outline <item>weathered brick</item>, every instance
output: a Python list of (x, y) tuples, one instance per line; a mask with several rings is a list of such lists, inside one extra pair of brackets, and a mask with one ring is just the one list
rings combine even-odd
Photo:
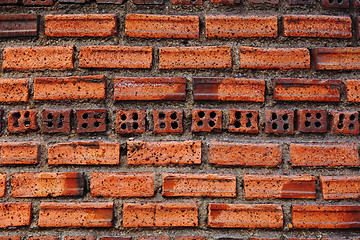
[(39, 160), (40, 152), (40, 143), (34, 142), (2, 142), (0, 145), (0, 165), (15, 164), (37, 164)]
[(29, 226), (31, 222), (31, 203), (0, 203), (0, 228), (14, 227), (23, 226)]
[(356, 70), (360, 69), (360, 48), (354, 47), (339, 47), (335, 48), (325, 47), (320, 48), (316, 48), (312, 49), (312, 53), (316, 71), (317, 70)]
[(51, 165), (115, 165), (119, 164), (120, 158), (120, 144), (118, 143), (107, 142), (93, 141), (81, 141), (77, 142), (61, 143), (58, 144), (50, 145), (48, 149), (48, 164)]
[(37, 120), (37, 114), (38, 114), (37, 110), (22, 110), (18, 111), (11, 111), (9, 112), (8, 121), (8, 131), (11, 133), (19, 133), (35, 131), (39, 130), (39, 128)]
[(314, 132), (323, 133), (327, 132), (327, 111), (325, 110), (313, 109), (299, 109), (301, 110), (297, 110), (297, 127), (298, 131), (303, 132)]
[(146, 111), (143, 109), (131, 109), (129, 110), (117, 110), (116, 113), (116, 125), (115, 132), (120, 133), (118, 134), (144, 133), (146, 129)]
[(279, 4), (279, 0), (248, 0), (246, 1), (254, 4), (271, 4), (275, 5)]
[(153, 110), (154, 132), (157, 133), (182, 133), (183, 131), (183, 110), (177, 110), (165, 109), (159, 110), (161, 109), (155, 109), (157, 110)]
[(232, 68), (231, 53), (231, 48), (228, 46), (204, 46), (200, 47), (163, 47), (159, 48), (159, 69), (185, 69), (192, 68), (196, 69), (219, 68)]
[(136, 5), (160, 5), (164, 4), (164, 0), (133, 0), (133, 3)]
[(23, 5), (28, 6), (52, 6), (54, 4), (54, 0), (22, 0)]
[(283, 214), (282, 210), (281, 205), (273, 204), (209, 204), (208, 217), (208, 223), (211, 228), (279, 228), (283, 227)]
[(87, 235), (85, 236), (64, 236), (64, 240), (96, 240), (96, 237), (95, 236)]
[(0, 3), (0, 5), (5, 5), (16, 4), (20, 1), (18, 0), (1, 0)]
[(119, 5), (123, 4), (126, 0), (96, 0), (96, 3), (103, 4), (114, 4)]
[(80, 47), (79, 60), (79, 67), (82, 68), (151, 68), (152, 64), (152, 47), (148, 47), (108, 46), (86, 46)]
[(178, 164), (201, 164), (201, 141), (195, 141), (173, 142), (153, 142), (131, 141), (127, 141), (127, 163), (130, 165), (155, 165)]
[(60, 3), (74, 3), (83, 4), (88, 2), (88, 0), (59, 0)]
[(287, 3), (290, 5), (315, 5), (315, 2), (317, 1), (313, 0), (287, 0)]
[(116, 172), (112, 173), (106, 172), (91, 172), (91, 178), (90, 185), (91, 195), (94, 197), (149, 197), (154, 196), (154, 173), (120, 173)]
[(0, 102), (27, 102), (29, 99), (29, 79), (19, 79), (1, 78), (0, 81)]
[[(0, 15), (0, 37), (18, 37), (33, 36), (37, 36), (38, 34), (39, 19), (38, 15), (34, 14), (9, 14), (5, 15)], [(1, 5), (3, 1), (0, 1), (0, 5)]]
[(290, 161), (292, 166), (325, 166), (329, 167), (344, 166), (359, 166), (359, 157), (358, 150), (354, 143), (321, 143), (317, 144), (311, 143), (290, 143)]
[(60, 240), (60, 238), (55, 236), (30, 236), (32, 237), (28, 237), (27, 240)]
[(127, 228), (130, 227), (194, 227), (198, 226), (198, 205), (195, 203), (124, 203), (123, 212), (123, 227)]
[(344, 80), (346, 90), (347, 100), (350, 102), (360, 102), (360, 91), (359, 93), (360, 85), (360, 81), (358, 80), (346, 80), (345, 82)]
[(43, 109), (42, 114), (42, 131), (45, 133), (69, 133), (71, 129), (71, 122), (70, 124), (71, 118), (71, 114), (72, 110), (70, 109), (53, 110), (49, 109)]
[(349, 0), (321, 0), (321, 5), (328, 8), (349, 8)]
[(241, 2), (241, 0), (210, 0), (211, 3), (216, 4), (240, 4)]
[(3, 54), (3, 69), (23, 70), (40, 69), (72, 69), (74, 64), (74, 46), (52, 46), (34, 47), (30, 46), (28, 47), (22, 46), (24, 47), (5, 47)]
[(140, 236), (136, 239), (139, 240), (170, 240), (170, 237), (160, 236)]
[(100, 240), (130, 240), (133, 238), (131, 237), (117, 236), (113, 236), (111, 237), (101, 237)]
[(35, 78), (34, 85), (34, 100), (48, 100), (52, 101), (67, 100), (76, 100), (99, 99), (105, 99), (106, 95), (106, 79), (104, 75), (95, 75), (91, 76), (82, 76), (60, 77), (41, 77)]
[(356, 111), (340, 111), (332, 110), (330, 113), (330, 117), (331, 131), (335, 133), (348, 134), (359, 134), (359, 113)]
[(282, 161), (282, 153), (280, 144), (264, 143), (253, 143), (249, 144), (241, 143), (230, 143), (211, 141), (209, 147), (209, 157), (208, 162), (212, 164), (219, 165), (229, 165), (233, 166), (237, 165), (244, 166), (255, 166), (274, 167), (280, 165)]
[(192, 112), (192, 122), (191, 131), (194, 132), (220, 132), (222, 128), (222, 113), (221, 109), (193, 109)]
[(5, 196), (7, 187), (6, 188), (7, 184), (7, 174), (5, 173), (0, 173), (0, 198), (4, 197)]
[(228, 129), (230, 133), (231, 132), (250, 133), (257, 133), (259, 132), (258, 127), (258, 122), (259, 112), (256, 110), (243, 110), (231, 109), (229, 110), (229, 114), (230, 120)]
[(360, 176), (358, 175), (343, 175), (341, 176), (319, 176), (320, 180), (322, 193), (323, 197), (325, 200), (336, 199), (359, 199), (360, 197)]
[(77, 118), (76, 119), (77, 133), (84, 133), (101, 132), (105, 132), (107, 129), (107, 113), (105, 109), (87, 109), (83, 110), (76, 110), (76, 114)]
[(130, 37), (149, 38), (199, 38), (199, 16), (185, 16), (163, 15), (137, 14), (127, 14), (125, 22), (125, 34)]
[(315, 177), (308, 175), (264, 175), (244, 174), (244, 180), (245, 198), (249, 199), (258, 198), (292, 198), (315, 199), (316, 197), (316, 188)]
[[(0, 236), (0, 240), (21, 240), (21, 236), (19, 235), (13, 235), (9, 236)], [(1, 1), (0, 3), (1, 5)]]
[(277, 37), (278, 33), (277, 16), (230, 16), (224, 15), (210, 16), (205, 16), (205, 20), (206, 38), (237, 38), (260, 37)]
[(308, 49), (304, 48), (267, 48), (245, 47), (239, 47), (240, 65), (241, 68), (262, 69), (278, 69), (282, 70), (299, 69), (310, 69), (310, 53)]
[(113, 202), (108, 202), (74, 203), (70, 203), (42, 202), (40, 205), (38, 226), (41, 227), (111, 227), (113, 218)]
[(201, 5), (203, 4), (202, 0), (171, 0), (172, 4), (177, 5)]
[(276, 109), (265, 109), (265, 133), (269, 134), (282, 135), (286, 135), (293, 134), (294, 132), (294, 110)]
[(175, 235), (174, 240), (205, 240), (207, 239), (203, 236), (176, 236)]

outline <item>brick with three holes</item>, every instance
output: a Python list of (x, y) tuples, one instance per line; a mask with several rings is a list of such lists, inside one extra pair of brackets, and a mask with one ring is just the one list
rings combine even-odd
[(146, 128), (146, 111), (143, 109), (131, 109), (127, 110), (117, 110), (116, 113), (116, 130), (115, 128), (116, 133), (122, 134), (143, 133), (145, 132)]
[(311, 109), (303, 109), (301, 110), (297, 110), (297, 116), (298, 118), (297, 123), (297, 127), (298, 131), (302, 132), (311, 133), (309, 132), (326, 133), (327, 131), (327, 111), (325, 110)]
[(105, 132), (107, 128), (107, 117), (106, 110), (104, 109), (88, 109), (86, 110), (76, 110), (77, 122), (77, 132), (79, 133), (100, 132)]
[(258, 120), (259, 112), (255, 110), (242, 110), (230, 109), (229, 112), (230, 120), (229, 129), (228, 127), (229, 132), (250, 133), (258, 133)]
[(222, 111), (219, 109), (193, 109), (192, 112), (192, 126), (191, 128), (192, 132), (220, 132), (222, 128)]
[(294, 132), (294, 110), (274, 109), (265, 109), (265, 133), (269, 134), (282, 135), (293, 134)]
[(35, 131), (39, 130), (37, 119), (37, 115), (38, 111), (36, 110), (22, 110), (20, 111), (10, 111), (8, 118), (8, 128), (9, 132), (13, 133), (26, 132)]
[(177, 110), (165, 109), (161, 110), (157, 109), (158, 110), (153, 110), (154, 130), (155, 133), (179, 133), (183, 132), (183, 110)]
[(54, 110), (48, 109), (44, 109), (42, 112), (42, 131), (45, 133), (69, 133), (71, 129), (70, 128), (71, 109)]
[(330, 112), (331, 118), (331, 132), (345, 134), (359, 134), (359, 113), (355, 111), (338, 111), (334, 110)]

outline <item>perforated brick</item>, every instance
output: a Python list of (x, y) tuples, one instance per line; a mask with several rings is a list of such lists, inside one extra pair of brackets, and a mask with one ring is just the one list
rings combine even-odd
[(132, 109), (128, 110), (117, 110), (116, 113), (116, 127), (115, 132), (121, 134), (144, 133), (146, 129), (146, 111), (143, 109)]
[(76, 110), (77, 122), (77, 132), (80, 133), (101, 132), (102, 132), (106, 131), (107, 127), (107, 121), (106, 110), (104, 109), (91, 109), (87, 110)]
[(25, 132), (35, 131), (39, 130), (37, 119), (37, 115), (38, 111), (36, 110), (22, 110), (20, 111), (10, 111), (8, 118), (8, 131), (12, 133), (16, 133)]
[(270, 134), (280, 135), (293, 134), (294, 132), (294, 111), (292, 110), (275, 109), (273, 110), (269, 109), (265, 109), (265, 133)]
[(159, 133), (179, 133), (183, 132), (183, 110), (176, 110), (164, 109), (162, 110), (153, 110), (154, 130), (154, 132)]
[(255, 110), (242, 110), (230, 109), (229, 112), (230, 119), (229, 128), (228, 127), (229, 132), (250, 133), (258, 133), (258, 122), (259, 112)]
[(311, 132), (324, 133), (327, 131), (327, 111), (325, 110), (311, 109), (303, 109), (301, 110), (297, 110), (297, 116), (298, 118), (297, 123), (297, 127), (298, 131), (302, 132), (311, 133)]
[(219, 109), (195, 109), (193, 110), (192, 111), (192, 124), (191, 128), (192, 132), (220, 132), (222, 128), (222, 111)]
[(70, 131), (70, 127), (71, 109), (54, 110), (48, 109), (44, 109), (42, 112), (42, 131), (46, 133), (69, 133)]
[(329, 8), (349, 8), (349, 0), (322, 0), (321, 3), (322, 6)]
[(331, 122), (331, 131), (335, 133), (348, 134), (359, 134), (359, 113), (355, 111), (336, 111), (334, 110), (330, 112)]

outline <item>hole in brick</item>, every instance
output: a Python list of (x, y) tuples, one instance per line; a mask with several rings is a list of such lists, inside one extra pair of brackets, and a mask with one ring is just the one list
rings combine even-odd
[(161, 113), (163, 112), (159, 113), (159, 119), (165, 119), (165, 113)]
[(209, 121), (209, 125), (210, 127), (214, 127), (215, 126), (215, 122), (213, 121)]
[(349, 124), (349, 130), (355, 130), (355, 125), (353, 124)]
[(166, 124), (163, 122), (162, 121), (159, 125), (160, 128), (163, 129), (166, 127)]
[(171, 114), (170, 117), (173, 121), (174, 120), (178, 117), (177, 116), (176, 112), (175, 112)]
[(83, 119), (87, 119), (89, 115), (87, 114), (89, 113), (84, 113), (82, 116)]
[(272, 120), (276, 120), (277, 118), (277, 114), (276, 113), (272, 113), (272, 117), (271, 118)]
[(339, 119), (341, 122), (344, 120), (345, 116), (344, 114), (340, 114)]
[(25, 127), (29, 127), (30, 125), (30, 121), (24, 121), (24, 123)]
[(272, 129), (275, 130), (279, 127), (278, 126), (277, 123), (272, 123)]
[(123, 114), (121, 116), (121, 120), (123, 121), (127, 119), (125, 118), (127, 118), (125, 114)]
[(121, 129), (125, 130), (127, 128), (126, 123), (122, 123), (124, 124), (121, 124), (120, 128), (121, 126)]
[(20, 118), (21, 114), (19, 112), (15, 112), (13, 115), (13, 119), (17, 120), (18, 119)]
[(27, 110), (24, 115), (25, 118), (28, 118), (30, 114)]
[(284, 124), (283, 128), (284, 128), (285, 131), (289, 129), (289, 124)]
[(237, 128), (240, 128), (241, 126), (241, 125), (240, 121), (235, 121), (234, 125), (236, 129)]
[(329, 0), (329, 2), (328, 0), (329, 4), (333, 4), (334, 2), (334, 0)]
[(19, 123), (18, 122), (14, 122), (13, 125), (14, 127), (18, 128), (19, 127)]
[(350, 120), (353, 121), (355, 120), (355, 115), (353, 114), (351, 115), (350, 116)]
[(100, 125), (100, 122), (96, 121), (95, 123), (94, 121), (94, 126), (97, 127), (101, 126)]
[(205, 116), (205, 112), (201, 111), (198, 113), (198, 115), (200, 118), (204, 118)]
[(288, 114), (284, 114), (282, 117), (282, 118), (284, 121), (288, 120)]
[(321, 119), (322, 118), (322, 114), (320, 113), (316, 113), (316, 117), (317, 119)]
[(236, 113), (235, 111), (235, 117), (236, 119), (240, 119), (241, 118), (241, 114), (238, 110)]
[(203, 126), (203, 121), (198, 121), (197, 125), (200, 127)]
[(82, 125), (82, 128), (87, 128), (88, 126), (88, 124), (86, 123), (82, 123), (81, 127)]
[(52, 118), (53, 120), (53, 115), (49, 113), (47, 116), (47, 118), (51, 120)]
[(133, 129), (135, 129), (135, 130), (139, 128), (139, 127), (138, 123), (134, 122), (136, 123), (133, 123)]
[(247, 121), (246, 126), (248, 128), (252, 127), (251, 126), (251, 122), (249, 121)]
[(321, 123), (319, 122), (315, 122), (315, 126), (318, 128), (322, 127), (321, 126)]
[(178, 123), (176, 122), (172, 122), (171, 125), (172, 129), (177, 129), (178, 127)]
[(343, 0), (338, 0), (337, 2), (340, 4), (344, 3), (343, 2)]
[(341, 123), (340, 123), (337, 125), (338, 129), (342, 129), (343, 128), (343, 124)]
[(63, 126), (63, 121), (60, 120), (57, 126), (59, 127), (57, 128), (62, 128)]
[(305, 121), (305, 127), (310, 127), (311, 125), (312, 124), (308, 121)]
[(210, 114), (210, 118), (215, 118), (216, 116), (216, 114), (213, 110)]
[(305, 116), (306, 118), (310, 118), (311, 117), (311, 113), (306, 113)]
[(138, 120), (138, 115), (139, 114), (135, 113), (133, 115), (133, 120), (136, 120), (134, 121)]
[(97, 113), (93, 115), (95, 116), (94, 117), (95, 119), (99, 119), (101, 116), (102, 115)]
[(53, 125), (53, 123), (52, 122), (48, 122), (47, 125), (48, 127), (52, 127)]
[(64, 115), (62, 113), (61, 115), (60, 113), (59, 118), (61, 121), (65, 119)]
[(246, 116), (249, 120), (250, 119), (253, 117), (252, 113), (247, 113)]

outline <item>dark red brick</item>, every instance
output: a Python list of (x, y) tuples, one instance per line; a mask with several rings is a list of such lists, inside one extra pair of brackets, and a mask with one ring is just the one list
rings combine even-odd
[(96, 237), (95, 236), (85, 235), (87, 236), (83, 236), (79, 235), (81, 236), (64, 236), (64, 240), (96, 240)]
[(115, 132), (119, 133), (120, 134), (137, 134), (144, 133), (146, 129), (146, 111), (143, 109), (133, 109), (129, 110), (117, 110), (116, 113), (116, 125)]
[(242, 110), (230, 109), (229, 112), (230, 120), (229, 125), (229, 129), (228, 127), (229, 132), (250, 133), (257, 133), (259, 132), (258, 128), (258, 124), (259, 112), (256, 110)]
[(241, 0), (210, 0), (211, 3), (218, 4), (240, 4), (241, 2)]
[(100, 132), (105, 132), (107, 128), (107, 114), (105, 109), (88, 109), (86, 110), (76, 110), (77, 122), (76, 120), (77, 132), (79, 133)]
[(0, 5), (6, 5), (15, 4), (19, 3), (19, 0), (0, 0)]
[(35, 131), (39, 130), (37, 119), (38, 110), (21, 110), (19, 111), (10, 111), (8, 118), (8, 128), (9, 132), (14, 133), (26, 132)]
[(270, 134), (282, 135), (293, 134), (294, 132), (294, 110), (275, 109), (273, 110), (269, 109), (265, 109), (265, 133)]
[(42, 131), (46, 133), (69, 133), (71, 129), (70, 120), (71, 122), (71, 114), (72, 110), (70, 109), (53, 110), (49, 109), (44, 109), (42, 112)]
[(340, 111), (332, 110), (330, 113), (330, 117), (331, 131), (335, 133), (348, 134), (359, 134), (359, 125), (360, 127), (359, 120), (359, 113), (356, 111)]
[(153, 110), (154, 132), (157, 133), (179, 133), (183, 132), (183, 110), (176, 110), (166, 109), (160, 110), (156, 109), (158, 110)]
[(202, 0), (172, 0), (172, 4), (177, 5), (201, 5), (203, 4)]
[(0, 240), (21, 240), (21, 236), (19, 235), (14, 235), (10, 236), (0, 236)]
[(328, 8), (349, 8), (349, 0), (321, 0), (321, 5)]
[(136, 5), (160, 5), (164, 4), (164, 0), (133, 0), (133, 3)]
[(130, 240), (133, 238), (131, 237), (116, 236), (111, 236), (113, 237), (101, 237), (100, 240)]
[(54, 0), (22, 0), (23, 5), (28, 6), (50, 6), (54, 5)]
[(275, 5), (279, 4), (279, 0), (246, 0), (249, 2), (255, 4), (271, 4)]
[(317, 1), (313, 0), (287, 0), (288, 4), (291, 5), (315, 5), (315, 2)]
[(300, 109), (302, 110), (297, 110), (297, 123), (296, 121), (298, 131), (308, 133), (315, 132), (319, 133), (323, 133), (327, 132), (327, 111), (325, 110), (311, 109)]
[(88, 2), (87, 0), (59, 0), (60, 3), (75, 3), (82, 4)]
[(191, 131), (194, 132), (220, 132), (222, 128), (222, 111), (219, 109), (193, 109), (192, 112), (192, 122)]
[(103, 4), (114, 4), (119, 5), (124, 4), (126, 0), (96, 0), (96, 3)]
[[(8, 15), (0, 15), (0, 37), (17, 37), (32, 36), (36, 36), (38, 35), (39, 23), (39, 19), (38, 15), (34, 14), (10, 14)], [(1, 5), (3, 1), (4, 0), (0, 1), (0, 5)]]

